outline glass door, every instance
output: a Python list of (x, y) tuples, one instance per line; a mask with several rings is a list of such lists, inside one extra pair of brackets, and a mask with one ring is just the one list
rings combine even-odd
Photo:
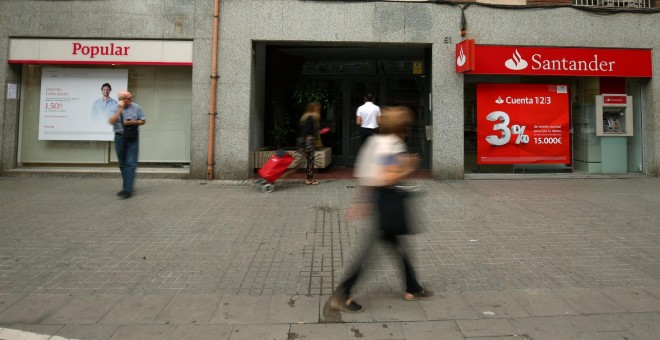
[(421, 77), (397, 76), (388, 78), (387, 83), (387, 105), (392, 106), (406, 106), (410, 108), (415, 116), (413, 125), (407, 135), (406, 142), (409, 151), (417, 154), (421, 157), (420, 168), (425, 169), (429, 169), (430, 159), (430, 147), (431, 143), (427, 137), (426, 128), (430, 123), (430, 113), (428, 105), (428, 92), (426, 89), (426, 79)]
[(356, 113), (358, 108), (365, 103), (364, 96), (370, 93), (376, 97), (374, 104), (379, 106), (383, 106), (379, 91), (381, 87), (379, 80), (373, 78), (366, 80), (351, 80), (347, 81), (347, 108), (346, 123), (344, 131), (346, 131), (344, 142), (348, 151), (347, 159), (353, 164), (361, 145), (360, 128), (356, 123)]
[(333, 157), (333, 164), (339, 166), (353, 166), (356, 157), (360, 147), (360, 130), (356, 123), (356, 112), (358, 107), (364, 104), (364, 96), (368, 93), (373, 93), (376, 97), (376, 105), (382, 106), (380, 98), (378, 98), (380, 91), (383, 87), (380, 80), (372, 77), (373, 78), (363, 80), (347, 78), (339, 79), (329, 82), (328, 92), (331, 99), (325, 117), (322, 117), (322, 125), (331, 127), (331, 131), (322, 138), (325, 146), (332, 147)]

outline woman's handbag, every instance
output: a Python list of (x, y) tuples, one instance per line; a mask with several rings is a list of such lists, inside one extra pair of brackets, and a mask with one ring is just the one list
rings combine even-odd
[(403, 193), (394, 188), (387, 187), (376, 189), (375, 199), (376, 201), (378, 222), (381, 229), (384, 233), (392, 235), (401, 235), (410, 234), (408, 215), (405, 202), (408, 193)]

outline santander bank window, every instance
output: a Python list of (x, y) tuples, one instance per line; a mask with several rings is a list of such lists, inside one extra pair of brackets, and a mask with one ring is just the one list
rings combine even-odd
[(651, 49), (586, 48), (564, 47), (481, 45), (467, 40), (457, 44), (457, 72), (464, 73), (464, 117), (465, 173), (521, 173), (621, 174), (643, 172), (643, 115), (641, 102), (644, 80), (652, 76)]
[[(597, 77), (521, 77), (516, 79), (500, 76), (482, 77), (466, 76), (465, 97), (465, 173), (506, 173), (521, 174), (556, 173), (593, 174), (619, 174), (643, 172), (642, 147), (642, 125), (640, 102), (642, 85), (639, 79), (633, 78), (625, 79), (615, 95), (603, 94), (604, 82)], [(523, 79), (525, 83), (511, 83)]]

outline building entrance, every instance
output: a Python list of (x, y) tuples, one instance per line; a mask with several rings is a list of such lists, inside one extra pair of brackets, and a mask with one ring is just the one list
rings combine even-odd
[(322, 136), (322, 146), (332, 148), (332, 164), (336, 166), (352, 166), (360, 147), (360, 130), (356, 123), (356, 109), (364, 103), (364, 96), (370, 92), (376, 97), (375, 104), (381, 106), (405, 105), (411, 108), (416, 115), (416, 123), (409, 133), (407, 142), (411, 151), (419, 153), (422, 159), (421, 168), (428, 169), (430, 162), (430, 142), (426, 137), (426, 127), (430, 125), (429, 88), (430, 61), (425, 57), (430, 54), (425, 47), (303, 47), (269, 46), (266, 64), (266, 113), (264, 123), (264, 144), (275, 143), (269, 137), (269, 130), (277, 126), (272, 122), (278, 119), (278, 113), (283, 110), (268, 104), (273, 103), (290, 107), (287, 119), (292, 122), (290, 135), (285, 138), (289, 144), (296, 135), (296, 123), (307, 101), (320, 101), (322, 105), (321, 126), (330, 128), (330, 132)]

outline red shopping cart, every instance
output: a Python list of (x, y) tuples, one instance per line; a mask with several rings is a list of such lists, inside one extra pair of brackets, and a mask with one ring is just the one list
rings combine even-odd
[(294, 157), (284, 151), (280, 151), (272, 156), (257, 172), (261, 178), (256, 181), (256, 184), (261, 186), (261, 191), (270, 193), (270, 192), (274, 191), (274, 182), (281, 177), (288, 168), (294, 161)]

